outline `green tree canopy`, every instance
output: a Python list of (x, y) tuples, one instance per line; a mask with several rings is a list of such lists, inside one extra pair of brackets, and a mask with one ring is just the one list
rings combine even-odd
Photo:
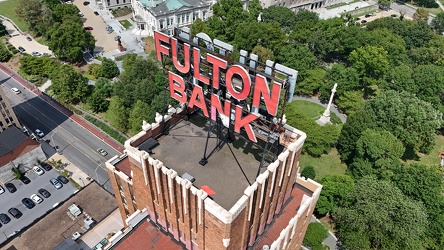
[(67, 15), (76, 16), (79, 21), (80, 21), (80, 17), (78, 16), (79, 10), (77, 6), (73, 4), (59, 4), (57, 5), (56, 5), (52, 12), (55, 22), (57, 22), (62, 23)]
[(437, 14), (432, 20), (431, 26), (438, 34), (442, 34), (444, 31), (444, 12), (441, 12)]
[(58, 73), (54, 78), (52, 82), (51, 88), (54, 93), (61, 102), (76, 103), (81, 101), (85, 99), (89, 92), (88, 86), (85, 81), (85, 78), (79, 73), (75, 71), (72, 67), (65, 65), (61, 69)]
[(119, 75), (120, 73), (120, 72), (116, 64), (113, 60), (107, 58), (103, 58), (102, 62), (101, 73), (101, 77), (104, 77), (110, 79)]
[(94, 49), (95, 43), (94, 38), (91, 33), (85, 30), (82, 25), (78, 23), (71, 20), (66, 20), (62, 23), (55, 23), (54, 25), (48, 32), (50, 38), (48, 42), (48, 46), (54, 53), (57, 57), (63, 60), (67, 60), (73, 62), (78, 62), (83, 60), (83, 51), (91, 50)]
[(301, 176), (306, 177), (304, 178), (309, 178), (313, 180), (314, 180), (316, 176), (316, 172), (313, 166), (309, 165), (305, 167), (304, 167), (301, 172)]
[(128, 122), (132, 132), (133, 133), (135, 134), (141, 131), (143, 121), (152, 122), (147, 118), (149, 118), (150, 112), (150, 107), (145, 102), (138, 100), (135, 104), (130, 113)]
[(128, 118), (129, 116), (128, 111), (123, 104), (123, 100), (118, 96), (114, 96), (111, 100), (106, 115), (107, 118), (114, 127), (122, 132), (126, 132), (128, 128)]
[(357, 182), (353, 191), (350, 195), (354, 201), (353, 205), (347, 207), (339, 208), (337, 213), (336, 220), (337, 235), (339, 236), (340, 241), (346, 249), (424, 249), (423, 240), (427, 226), (427, 215), (424, 207), (421, 202), (413, 201), (402, 193), (400, 189), (388, 181), (378, 180), (371, 177), (365, 177)]
[[(392, 174), (391, 169), (395, 166), (399, 165), (401, 156), (403, 156), (405, 149), (401, 141), (400, 141), (388, 131), (381, 130), (365, 129), (356, 143), (356, 153), (354, 161), (358, 164), (351, 164), (349, 170), (355, 178), (359, 178), (363, 176), (372, 174), (381, 178), (388, 179)], [(362, 169), (360, 168), (364, 166), (368, 166), (370, 168)], [(362, 164), (362, 162), (367, 162), (370, 164)]]
[(378, 78), (383, 76), (387, 71), (389, 67), (388, 57), (388, 53), (385, 49), (381, 47), (376, 47), (367, 45), (364, 47), (359, 48), (351, 52), (349, 59), (353, 66), (361, 75), (366, 76), (372, 78)]
[(304, 245), (309, 247), (313, 250), (322, 250), (326, 249), (324, 248), (322, 243), (324, 239), (328, 237), (328, 232), (327, 228), (320, 223), (318, 222), (311, 222), (308, 226), (303, 242)]
[(264, 9), (262, 13), (261, 18), (263, 22), (268, 22), (272, 23), (275, 22), (279, 23), (281, 28), (285, 30), (292, 30), (296, 25), (296, 17), (295, 13), (288, 8), (283, 6), (271, 6), (265, 9)]
[(335, 213), (339, 207), (346, 207), (351, 204), (351, 200), (349, 200), (349, 193), (353, 192), (354, 186), (354, 180), (350, 176), (346, 175), (328, 175), (319, 180), (319, 182), (323, 187), (319, 199), (316, 205), (316, 213), (320, 215), (325, 215), (329, 213), (334, 216)]

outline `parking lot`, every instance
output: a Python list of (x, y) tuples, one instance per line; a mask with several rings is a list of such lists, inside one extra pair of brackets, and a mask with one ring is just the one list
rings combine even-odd
[(8, 40), (12, 45), (18, 49), (19, 46), (23, 47), (26, 51), (24, 53), (30, 54), (34, 51), (36, 51), (42, 54), (45, 53), (52, 54), (48, 47), (39, 43), (32, 38), (31, 42), (26, 39), (27, 35), (23, 35), (19, 33), (16, 29), (10, 22), (4, 20), (3, 24), (5, 25), (8, 32), (12, 37)]
[[(50, 178), (56, 178), (60, 174), (54, 169), (52, 169), (39, 176), (34, 171), (30, 171), (25, 175), (32, 181), (28, 184), (24, 184), (19, 180), (15, 180), (11, 182), (15, 185), (18, 191), (11, 193), (5, 188), (4, 183), (0, 183), (5, 190), (4, 194), (0, 194), (0, 212), (8, 215), (12, 220), (7, 224), (3, 224), (0, 228), (0, 244), (6, 240), (6, 239), (22, 229), (32, 223), (38, 218), (45, 214), (48, 210), (52, 209), (54, 205), (65, 200), (78, 190), (69, 182), (60, 189), (56, 189), (50, 182)], [(33, 194), (38, 194), (38, 191), (41, 187), (45, 189), (52, 195), (46, 199), (39, 194), (39, 196), (44, 200), (41, 203), (37, 204), (31, 209), (26, 208), (24, 204), (22, 204), (22, 199), (27, 197), (28, 199)], [(17, 208), (23, 215), (17, 219), (10, 215), (7, 211), (13, 207)]]
[(84, 27), (90, 27), (94, 28), (91, 31), (96, 40), (96, 44), (95, 52), (106, 52), (116, 50), (118, 49), (117, 42), (113, 39), (117, 35), (115, 31), (109, 34), (106, 30), (107, 23), (103, 19), (100, 15), (95, 15), (93, 9), (89, 5), (85, 6), (83, 5), (83, 1), (79, 0), (75, 0), (74, 3), (84, 15), (81, 20), (84, 21)]

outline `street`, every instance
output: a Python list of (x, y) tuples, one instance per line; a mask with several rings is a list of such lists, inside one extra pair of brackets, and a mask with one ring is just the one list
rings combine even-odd
[[(0, 83), (3, 90), (8, 97), (9, 101), (21, 123), (31, 131), (35, 131), (35, 129), (40, 129), (45, 135), (42, 141), (42, 147), (48, 157), (55, 153), (53, 147), (57, 147), (60, 152), (71, 162), (104, 187), (108, 191), (113, 193), (107, 172), (104, 168), (104, 162), (116, 155), (120, 155), (120, 153), (109, 146), (97, 137), (43, 100), (17, 82), (2, 71), (0, 71)], [(104, 157), (97, 152), (97, 148), (102, 148), (108, 152), (108, 155)], [(14, 86), (23, 92), (20, 94), (15, 94), (10, 90)]]

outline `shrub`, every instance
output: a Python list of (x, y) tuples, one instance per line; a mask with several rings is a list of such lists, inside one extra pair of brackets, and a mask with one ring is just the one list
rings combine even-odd
[(86, 116), (86, 119), (93, 124), (98, 127), (102, 130), (107, 134), (122, 144), (126, 141), (126, 138), (122, 136), (114, 129), (108, 126), (102, 122), (92, 117), (88, 116)]
[(305, 246), (309, 247), (313, 250), (324, 250), (323, 244), (322, 243), (324, 239), (328, 236), (328, 230), (321, 224), (317, 222), (313, 222), (309, 224), (309, 225), (304, 238), (303, 243)]
[(310, 179), (314, 180), (316, 176), (316, 174), (315, 170), (313, 166), (307, 165), (309, 166), (304, 167), (302, 171), (301, 170), (301, 175), (306, 178), (310, 178)]
[(14, 167), (11, 169), (14, 174), (15, 174), (15, 178), (18, 179), (20, 179), (23, 175), (23, 174), (20, 170), (20, 163), (18, 167)]

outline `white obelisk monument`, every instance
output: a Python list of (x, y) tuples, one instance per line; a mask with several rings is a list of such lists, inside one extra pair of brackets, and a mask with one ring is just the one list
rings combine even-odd
[(337, 85), (337, 83), (335, 83), (332, 90), (330, 91), (332, 92), (326, 109), (322, 115), (316, 122), (322, 126), (327, 124), (331, 124), (330, 117), (330, 109), (333, 98), (336, 91)]

